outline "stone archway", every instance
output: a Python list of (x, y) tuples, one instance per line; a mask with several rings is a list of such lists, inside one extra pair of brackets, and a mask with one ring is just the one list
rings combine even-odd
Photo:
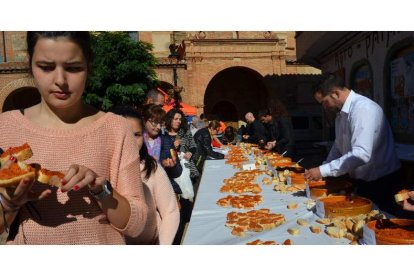
[(230, 105), (219, 102), (228, 102), (236, 109), (232, 112), (237, 114), (237, 119), (243, 119), (245, 114), (248, 112), (252, 112), (257, 115), (258, 110), (266, 106), (268, 98), (268, 93), (265, 85), (263, 76), (256, 71), (246, 67), (236, 66), (238, 67), (230, 67), (219, 72), (212, 78), (207, 87), (204, 98), (204, 112), (207, 117), (212, 116), (218, 116), (220, 120), (224, 120), (219, 115), (223, 116), (229, 112), (224, 109), (229, 108)]

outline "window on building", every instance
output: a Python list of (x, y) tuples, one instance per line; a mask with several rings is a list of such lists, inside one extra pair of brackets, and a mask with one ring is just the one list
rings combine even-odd
[(391, 125), (393, 130), (396, 135), (396, 140), (399, 142), (412, 142), (414, 138), (414, 44), (413, 46), (407, 47), (397, 52), (391, 59), (389, 65), (389, 77), (390, 109), (389, 116)]
[(355, 69), (352, 70), (351, 75), (351, 88), (358, 93), (372, 99), (373, 97), (373, 88), (372, 83), (373, 83), (372, 79), (373, 79), (371, 67), (368, 62), (369, 61), (363, 61), (356, 64)]

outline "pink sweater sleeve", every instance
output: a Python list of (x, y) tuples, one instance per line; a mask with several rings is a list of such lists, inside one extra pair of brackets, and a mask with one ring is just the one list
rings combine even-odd
[(156, 172), (151, 176), (153, 185), (154, 197), (158, 211), (161, 217), (161, 222), (159, 226), (159, 240), (160, 244), (170, 245), (173, 241), (177, 231), (179, 225), (180, 219), (180, 215), (176, 197), (168, 177), (164, 169), (160, 166), (158, 166)]
[[(117, 175), (112, 175), (110, 176), (116, 179), (116, 185), (115, 189), (129, 201), (131, 212), (130, 218), (125, 228), (121, 229), (115, 228), (123, 234), (130, 237), (135, 237), (143, 232), (148, 213), (148, 207), (145, 202), (143, 189), (143, 185), (141, 179), (139, 155), (136, 142), (134, 139), (133, 133), (131, 129), (126, 132), (120, 152), (120, 157), (119, 170), (114, 170), (113, 172), (119, 171)], [(114, 160), (115, 164), (118, 160)]]

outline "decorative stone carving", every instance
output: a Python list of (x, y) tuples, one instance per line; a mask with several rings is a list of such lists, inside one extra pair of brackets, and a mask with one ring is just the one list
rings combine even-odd
[(200, 31), (197, 36), (199, 40), (200, 39), (205, 39), (206, 37), (206, 33), (204, 31)]

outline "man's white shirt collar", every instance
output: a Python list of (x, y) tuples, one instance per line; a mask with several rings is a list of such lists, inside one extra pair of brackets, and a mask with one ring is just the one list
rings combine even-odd
[(351, 104), (355, 96), (356, 96), (354, 91), (352, 90), (351, 90), (341, 110), (341, 112), (349, 114), (348, 113), (350, 112)]

